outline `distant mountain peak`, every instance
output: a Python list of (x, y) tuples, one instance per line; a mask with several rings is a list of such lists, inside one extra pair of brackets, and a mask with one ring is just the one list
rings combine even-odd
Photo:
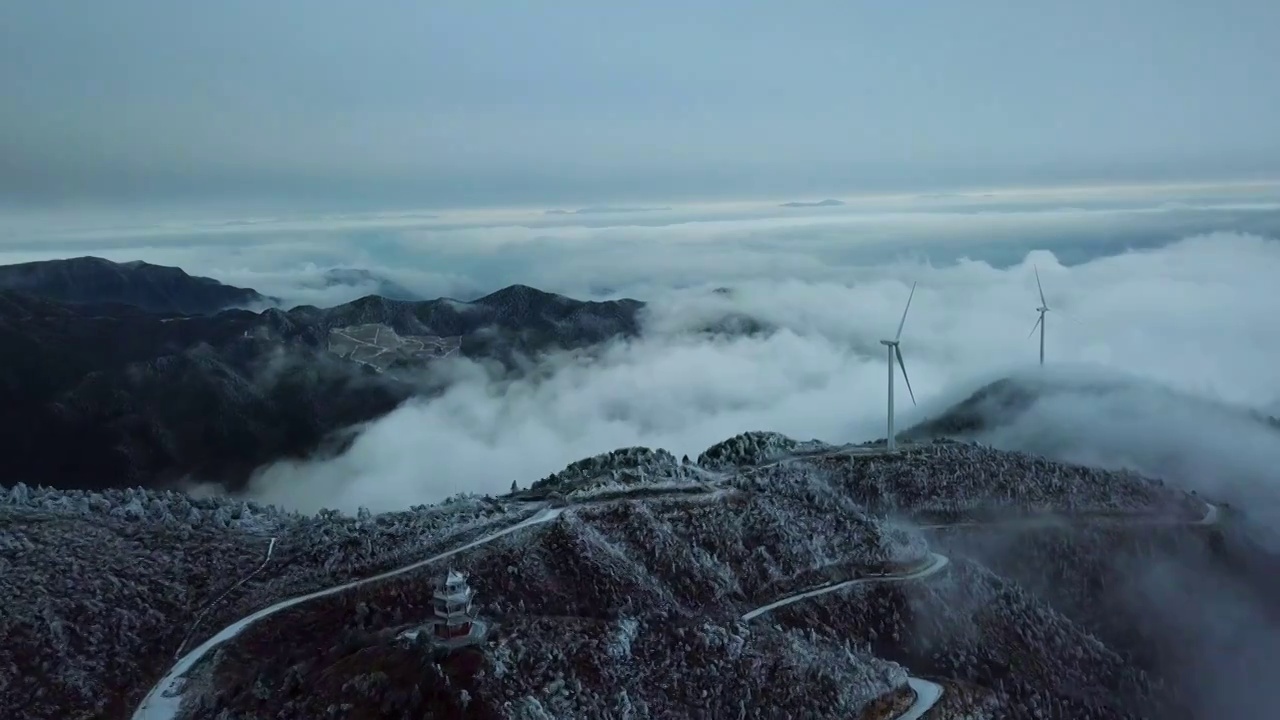
[(0, 267), (0, 289), (11, 290), (60, 302), (76, 304), (120, 304), (131, 305), (150, 312), (187, 315), (211, 314), (224, 309), (267, 303), (269, 299), (253, 290), (226, 285), (214, 279), (190, 275), (180, 268), (153, 264), (142, 261), (115, 262), (92, 255), (72, 258), (30, 262)]
[(395, 281), (367, 269), (357, 268), (335, 267), (325, 271), (322, 277), (322, 281), (326, 287), (355, 286), (371, 287), (374, 294), (393, 300), (412, 301), (419, 301), (427, 299)]
[(552, 209), (544, 211), (544, 215), (576, 215), (601, 214), (642, 213), (669, 210), (671, 207), (638, 207), (616, 206), (592, 206), (572, 210), (564, 209)]
[(567, 298), (558, 294), (545, 291), (523, 284), (514, 284), (493, 292), (478, 299), (471, 304), (479, 304), (488, 305), (515, 302), (548, 301), (567, 300)]
[(794, 201), (780, 204), (780, 207), (795, 208), (835, 207), (845, 205), (844, 201), (829, 198), (818, 201)]

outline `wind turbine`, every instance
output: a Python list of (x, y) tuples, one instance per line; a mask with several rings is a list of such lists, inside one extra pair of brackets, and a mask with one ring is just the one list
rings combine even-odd
[(887, 347), (888, 373), (888, 391), (887, 422), (888, 426), (887, 445), (887, 450), (892, 451), (896, 449), (896, 445), (894, 421), (894, 366), (895, 358), (901, 370), (914, 406), (914, 394), (911, 388), (899, 344), (900, 339), (909, 307), (914, 294), (916, 284), (914, 282), (896, 334), (893, 340), (881, 340), (880, 342)]
[(1045, 358), (1045, 318), (1046, 314), (1050, 309), (1047, 305), (1038, 273), (1038, 268), (1033, 265), (1041, 302), (1041, 306), (1037, 308), (1039, 315), (1038, 319), (1028, 336), (1029, 338), (1039, 328), (1040, 333), (1039, 344), (1039, 364), (1043, 367)]

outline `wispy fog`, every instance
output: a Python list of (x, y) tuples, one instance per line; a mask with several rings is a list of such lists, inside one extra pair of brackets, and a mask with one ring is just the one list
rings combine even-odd
[[(901, 345), (920, 407), (899, 401), (900, 428), (940, 411), (992, 378), (1027, 370), (1036, 357), (1036, 340), (1029, 338), (1038, 299), (1031, 265), (1038, 266), (1049, 301), (1048, 357), (1062, 383), (1101, 377), (1121, 385), (1118, 391), (1066, 393), (1032, 411), (997, 438), (998, 443), (1106, 465), (1172, 472), (1189, 486), (1217, 492), (1261, 485), (1274, 494), (1280, 462), (1280, 433), (1265, 432), (1218, 403), (1267, 409), (1280, 401), (1280, 379), (1274, 371), (1280, 335), (1267, 329), (1280, 306), (1273, 284), (1280, 271), (1280, 243), (1255, 236), (1221, 233), (1194, 237), (1165, 247), (1106, 256), (1066, 268), (1048, 251), (1031, 251), (1020, 263), (1000, 269), (980, 261), (938, 266), (903, 261), (861, 268), (849, 281), (744, 279), (727, 295), (710, 293), (707, 287), (654, 293), (643, 340), (615, 344), (592, 364), (553, 358), (537, 381), (498, 382), (473, 363), (459, 362), (452, 369), (459, 382), (440, 399), (406, 406), (367, 428), (346, 455), (328, 462), (278, 465), (265, 471), (254, 486), (261, 497), (310, 511), (322, 507), (387, 509), (434, 501), (457, 492), (502, 492), (514, 481), (523, 486), (584, 456), (630, 445), (660, 446), (690, 456), (735, 433), (758, 429), (838, 442), (866, 440), (884, 436), (885, 372), (879, 339), (892, 333), (911, 282), (920, 281)], [(702, 319), (743, 312), (779, 329), (770, 335), (710, 341), (684, 333)]]

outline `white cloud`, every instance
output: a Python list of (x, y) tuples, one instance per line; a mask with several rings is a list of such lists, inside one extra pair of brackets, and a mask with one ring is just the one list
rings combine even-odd
[[(1274, 407), (1280, 396), (1274, 358), (1280, 357), (1280, 334), (1268, 331), (1280, 306), (1273, 285), (1280, 272), (1280, 242), (1238, 234), (1214, 234), (1189, 239), (1161, 249), (1121, 254), (1065, 268), (1047, 251), (1030, 252), (1022, 263), (1001, 271), (978, 261), (940, 268), (902, 262), (850, 270), (852, 283), (754, 279), (740, 282), (731, 297), (709, 296), (705, 290), (668, 290), (654, 297), (648, 332), (642, 340), (616, 344), (590, 365), (559, 358), (540, 380), (498, 384), (474, 366), (457, 368), (463, 380), (435, 402), (408, 405), (370, 426), (345, 456), (327, 462), (280, 465), (267, 469), (256, 487), (264, 498), (308, 510), (324, 507), (388, 509), (437, 500), (459, 491), (502, 492), (515, 480), (523, 486), (584, 456), (628, 445), (660, 446), (690, 456), (739, 431), (765, 429), (837, 442), (866, 440), (884, 435), (885, 366), (879, 339), (893, 333), (912, 279), (920, 281), (902, 345), (920, 407), (912, 408), (900, 386), (900, 428), (940, 410), (989, 379), (1034, 364), (1037, 341), (1028, 338), (1038, 304), (1031, 264), (1038, 264), (1050, 306), (1070, 314), (1050, 313), (1048, 362), (1063, 365), (1082, 363), (1135, 375), (1194, 397), (1253, 407)], [(1280, 465), (1280, 434), (1252, 433), (1188, 400), (1133, 389), (1121, 394), (1069, 397), (1028, 416), (1006, 442), (1041, 446), (1068, 457), (1092, 449), (1094, 462), (1151, 468), (1177, 451), (1197, 453), (1205, 469), (1242, 479), (1239, 483), (1183, 478), (1204, 488), (1239, 488), (1242, 483), (1278, 483), (1268, 473)], [(708, 341), (679, 333), (691, 319), (732, 308), (782, 328), (770, 336)]]
[[(318, 277), (331, 267), (363, 268), (429, 298), (442, 295), (466, 299), (517, 282), (579, 297), (601, 294), (651, 298), (677, 287), (779, 280), (845, 284), (874, 278), (888, 264), (917, 265), (922, 258), (941, 266), (969, 256), (1002, 267), (1023, 261), (1028, 248), (1050, 249), (1065, 266), (1124, 247), (1147, 247), (1224, 228), (1280, 237), (1280, 207), (1273, 202), (1276, 184), (1014, 190), (935, 196), (849, 197), (846, 207), (784, 211), (774, 201), (681, 205), (651, 212), (548, 216), (539, 208), (458, 211), (354, 213), (322, 215), (261, 213), (248, 218), (194, 210), (126, 214), (97, 212), (0, 214), (0, 263), (82, 254), (168, 264), (284, 298), (288, 303), (335, 304), (360, 297), (369, 287), (319, 288)], [(982, 267), (969, 267), (967, 278), (981, 277)]]

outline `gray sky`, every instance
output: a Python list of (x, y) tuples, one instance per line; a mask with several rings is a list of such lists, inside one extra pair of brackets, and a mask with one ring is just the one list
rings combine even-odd
[(560, 203), (723, 196), (823, 196), (844, 191), (1098, 180), (1257, 176), (1280, 171), (1280, 42), (1280, 3), (1268, 0), (1013, 3), (978, 0), (853, 1), (555, 2), (236, 0), (214, 2), (7, 0), (0, 9), (0, 196), (21, 202), (73, 199), (158, 200), (222, 197), (425, 206)]

